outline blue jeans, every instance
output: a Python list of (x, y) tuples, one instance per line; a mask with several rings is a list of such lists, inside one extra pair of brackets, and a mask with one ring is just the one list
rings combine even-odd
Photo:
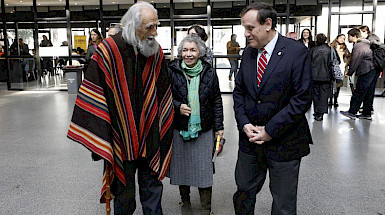
[(231, 67), (229, 77), (233, 77), (232, 76), (234, 72), (234, 78), (235, 78), (237, 74), (238, 64), (238, 60), (229, 60), (230, 62)]

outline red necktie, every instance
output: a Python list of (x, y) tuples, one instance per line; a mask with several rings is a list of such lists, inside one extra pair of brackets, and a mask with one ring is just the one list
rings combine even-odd
[(258, 87), (260, 85), (263, 75), (267, 65), (266, 51), (263, 47), (261, 55), (258, 61), (257, 79), (257, 81)]

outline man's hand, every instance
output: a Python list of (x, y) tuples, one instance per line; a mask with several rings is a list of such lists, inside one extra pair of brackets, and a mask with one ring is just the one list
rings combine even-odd
[(250, 141), (250, 139), (255, 137), (258, 131), (257, 127), (256, 127), (249, 123), (250, 124), (245, 124), (243, 128), (243, 130), (246, 134), (249, 139)]
[(249, 138), (249, 141), (252, 142), (259, 144), (263, 144), (264, 142), (269, 141), (272, 139), (266, 131), (265, 128), (265, 126), (257, 126), (256, 129), (257, 127), (257, 132), (255, 136), (253, 138)]
[(180, 109), (180, 113), (185, 116), (190, 116), (191, 112), (191, 108), (190, 108), (185, 104), (181, 104)]

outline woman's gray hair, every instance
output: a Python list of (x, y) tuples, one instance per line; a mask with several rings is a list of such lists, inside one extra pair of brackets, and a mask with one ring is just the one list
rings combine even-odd
[(130, 7), (129, 9), (120, 21), (120, 24), (122, 28), (122, 36), (125, 41), (130, 44), (134, 46), (138, 45), (139, 41), (138, 37), (136, 35), (136, 31), (141, 25), (142, 21), (141, 10), (144, 8), (149, 8), (153, 10), (157, 15), (157, 10), (149, 3), (143, 1), (139, 1)]
[(205, 56), (206, 52), (206, 46), (204, 42), (203, 42), (199, 36), (189, 35), (187, 35), (181, 42), (178, 47), (178, 57), (181, 58), (182, 58), (182, 52), (183, 46), (185, 42), (193, 42), (197, 45), (199, 52), (199, 58)]

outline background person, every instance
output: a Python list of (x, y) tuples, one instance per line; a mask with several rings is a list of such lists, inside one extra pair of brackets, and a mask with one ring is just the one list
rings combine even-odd
[[(348, 39), (350, 43), (354, 43), (352, 51), (352, 55), (347, 75), (351, 76), (355, 73), (358, 78), (357, 79), (356, 87), (351, 98), (350, 102), (350, 106), (348, 111), (339, 111), (342, 115), (350, 118), (351, 119), (356, 119), (356, 117), (363, 119), (371, 120), (371, 111), (373, 103), (375, 88), (376, 81), (378, 76), (374, 66), (373, 61), (372, 51), (370, 48), (370, 41), (367, 39), (361, 37), (361, 33), (358, 28), (354, 28), (348, 31)], [(363, 111), (361, 115), (356, 115), (359, 110), (361, 104), (363, 104)]]
[(200, 59), (206, 54), (206, 47), (203, 41), (198, 37), (188, 35), (183, 39), (178, 48), (178, 55), (183, 58), (169, 62), (169, 74), (172, 83), (173, 99), (175, 114), (175, 127), (173, 135), (173, 149), (170, 167), (170, 183), (174, 185), (179, 185), (179, 189), (181, 197), (182, 214), (187, 214), (191, 212), (190, 191), (190, 186), (198, 187), (199, 192), (204, 214), (210, 214), (211, 210), (212, 187), (213, 183), (213, 168), (212, 157), (214, 145), (214, 137), (220, 136), (223, 137), (224, 130), (223, 119), (223, 107), (218, 78), (216, 72), (212, 69), (210, 64)]
[(301, 33), (301, 36), (299, 40), (301, 42), (309, 49), (310, 49), (315, 46), (315, 42), (313, 41), (312, 36), (310, 29), (306, 29), (308, 28), (304, 29)]
[[(227, 54), (238, 55), (241, 49), (239, 44), (236, 40), (237, 35), (236, 34), (232, 34), (231, 36), (231, 40), (229, 42), (228, 41), (226, 46), (227, 48)], [(238, 58), (228, 58), (230, 63), (231, 67), (229, 75), (229, 80), (231, 81), (233, 73), (234, 75), (234, 80), (236, 76), (238, 68)]]
[(40, 47), (49, 47), (53, 46), (51, 41), (49, 40), (48, 39), (46, 35), (41, 36), (43, 37), (43, 39), (40, 44)]
[[(342, 73), (345, 74), (347, 73), (348, 64), (349, 64), (351, 56), (351, 54), (345, 43), (345, 35), (343, 34), (338, 34), (337, 36), (330, 45), (330, 46), (336, 50), (340, 60), (340, 68)], [(329, 106), (335, 105), (334, 106), (334, 107), (338, 107), (339, 106), (338, 102), (338, 98), (340, 90), (340, 89), (343, 85), (343, 80), (334, 80), (332, 84), (333, 88), (335, 87), (337, 89), (333, 89), (332, 90), (333, 96), (329, 98), (331, 99), (329, 101)]]
[(371, 32), (368, 26), (364, 25), (357, 28), (359, 29), (361, 33), (361, 37), (367, 39), (371, 42), (375, 42), (374, 41), (379, 43), (381, 42), (380, 38), (376, 35), (371, 33)]
[(92, 57), (96, 50), (98, 45), (99, 45), (104, 38), (103, 37), (100, 32), (96, 29), (92, 29), (91, 32), (90, 36), (91, 40), (89, 46), (87, 47), (86, 60), (88, 62), (90, 62), (91, 57)]
[(328, 99), (331, 94), (331, 81), (333, 78), (332, 74), (332, 70), (331, 49), (326, 42), (328, 38), (323, 34), (316, 34), (316, 46), (310, 50), (310, 56), (311, 62), (313, 87), (312, 88), (312, 97), (314, 109), (314, 119), (318, 121), (323, 121), (323, 115), (328, 113)]
[[(205, 43), (208, 39), (208, 37), (204, 29), (198, 25), (193, 25), (187, 30), (187, 34), (190, 35), (192, 35), (199, 36)], [(210, 48), (208, 47), (206, 47), (206, 52), (203, 58), (205, 61), (212, 65), (213, 61), (213, 54)]]
[[(135, 182), (137, 177), (140, 198), (143, 214), (162, 214), (161, 200), (163, 189), (162, 181), (168, 170), (172, 145), (172, 125), (174, 113), (173, 109), (171, 87), (167, 73), (167, 67), (161, 47), (155, 39), (157, 32), (158, 18), (156, 9), (147, 2), (140, 1), (133, 5), (121, 19), (123, 32), (107, 38), (100, 44), (92, 58), (84, 79), (79, 90), (68, 135), (71, 139), (80, 143), (91, 150), (94, 160), (103, 159), (107, 165), (111, 165), (112, 169), (105, 170), (104, 176), (111, 175), (111, 189), (114, 199), (114, 215), (133, 214), (136, 208), (135, 193), (136, 186)], [(102, 190), (102, 195), (106, 192), (105, 185)]]
[(297, 40), (298, 38), (298, 36), (296, 32), (290, 32), (285, 35), (285, 36), (292, 39)]
[(302, 158), (310, 153), (309, 145), (312, 141), (311, 134), (305, 114), (311, 105), (311, 70), (308, 50), (299, 42), (282, 36), (275, 30), (277, 22), (277, 13), (271, 6), (256, 2), (246, 7), (241, 13), (241, 22), (245, 30), (245, 36), (250, 44), (243, 52), (240, 69), (235, 82), (235, 87), (233, 92), (235, 116), (239, 132), (239, 145), (238, 158), (235, 171), (235, 178), (237, 186), (237, 190), (233, 197), (235, 214), (254, 214), (256, 199), (256, 195), (262, 188), (269, 168), (270, 184), (270, 191), (273, 197), (272, 214), (296, 214), (296, 207), (299, 169)]

